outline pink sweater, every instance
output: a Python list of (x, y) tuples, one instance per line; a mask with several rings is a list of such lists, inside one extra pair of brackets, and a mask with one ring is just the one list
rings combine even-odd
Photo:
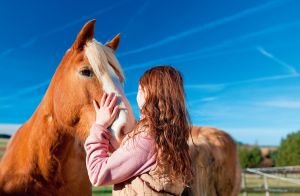
[(86, 164), (88, 172), (89, 178), (93, 186), (107, 185), (120, 183), (132, 177), (137, 176), (144, 173), (149, 171), (154, 166), (156, 159), (156, 155), (154, 152), (154, 140), (145, 132), (141, 132), (132, 138), (126, 138), (125, 143), (121, 146), (109, 156), (109, 141), (111, 134), (108, 130), (101, 126), (94, 123), (90, 130), (90, 134), (85, 142), (86, 160)]

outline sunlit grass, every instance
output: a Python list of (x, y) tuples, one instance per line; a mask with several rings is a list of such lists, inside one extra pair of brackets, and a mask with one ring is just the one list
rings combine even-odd
[(112, 190), (111, 186), (104, 186), (106, 187), (97, 188), (93, 188), (93, 194), (91, 195), (96, 196), (108, 196), (112, 195)]

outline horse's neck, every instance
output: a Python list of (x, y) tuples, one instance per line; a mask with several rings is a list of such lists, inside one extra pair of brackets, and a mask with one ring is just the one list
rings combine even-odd
[[(62, 185), (66, 178), (71, 179), (73, 176), (67, 172), (70, 171), (75, 170), (84, 166), (84, 152), (82, 147), (80, 147), (81, 143), (72, 136), (67, 134), (59, 127), (55, 123), (55, 118), (51, 115), (51, 111), (47, 111), (44, 107), (45, 107), (42, 102), (39, 107), (31, 118), (20, 128), (12, 139), (2, 160), (1, 159), (0, 172), (0, 182), (2, 177), (7, 175), (8, 173), (13, 176), (23, 176), (20, 178), (32, 178), (31, 181), (39, 179), (45, 183), (50, 182), (54, 184), (58, 187)], [(72, 164), (75, 160), (78, 163)], [(69, 169), (65, 169), (68, 165)], [(72, 167), (76, 167), (73, 170)]]

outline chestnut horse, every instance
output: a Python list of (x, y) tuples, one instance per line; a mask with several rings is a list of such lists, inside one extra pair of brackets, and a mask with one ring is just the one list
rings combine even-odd
[[(119, 43), (119, 35), (105, 45), (94, 40), (94, 19), (83, 27), (72, 46), (66, 53), (56, 71), (45, 95), (39, 106), (31, 117), (17, 132), (12, 138), (0, 163), (0, 195), (91, 195), (91, 187), (85, 166), (85, 153), (82, 145), (95, 118), (95, 114), (92, 104), (92, 99), (99, 99), (104, 92), (116, 92), (119, 96), (119, 102), (122, 108), (112, 127), (112, 132), (116, 139), (110, 142), (116, 148), (123, 138), (133, 127), (135, 123), (131, 108), (123, 92), (124, 75), (118, 62), (114, 55)], [(199, 127), (193, 127), (190, 142), (189, 140), (195, 176), (194, 184), (183, 193), (188, 195), (215, 196), (219, 195), (230, 196), (238, 195), (240, 184), (240, 172), (235, 143), (228, 134), (213, 128)]]
[(191, 136), (189, 139), (189, 143), (193, 168), (195, 176), (192, 185), (184, 191), (184, 195), (197, 196), (239, 196), (241, 180), (241, 170), (237, 152), (237, 146), (233, 139), (226, 132), (210, 127), (203, 127), (193, 126), (191, 130)]
[(83, 144), (95, 119), (95, 112), (92, 103), (93, 99), (99, 100), (103, 93), (115, 92), (119, 96), (120, 111), (111, 128), (116, 138), (111, 143), (116, 148), (127, 132), (133, 129), (135, 121), (130, 105), (123, 92), (123, 87), (124, 75), (114, 53), (118, 46), (120, 40), (118, 35), (105, 45), (103, 45), (94, 40), (94, 29), (95, 19), (87, 23), (81, 30), (72, 46), (65, 54), (53, 77), (45, 94), (41, 102), (29, 120), (18, 130), (9, 143), (6, 151), (0, 163), (0, 195), (27, 195), (29, 196), (40, 195), (84, 196), (91, 195), (91, 185), (89, 181), (85, 164), (85, 153)]

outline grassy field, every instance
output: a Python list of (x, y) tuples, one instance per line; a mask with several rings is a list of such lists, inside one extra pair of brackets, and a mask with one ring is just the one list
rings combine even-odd
[(0, 158), (1, 158), (5, 150), (8, 140), (9, 139), (4, 139), (0, 138)]
[[(270, 193), (271, 196), (299, 196), (300, 187), (295, 184), (289, 182), (283, 181), (277, 179), (267, 178), (268, 187), (273, 190), (275, 191)], [(260, 189), (264, 189), (264, 181), (263, 177), (258, 175), (252, 174), (244, 174), (245, 183), (247, 188), (252, 188), (257, 190)], [(282, 177), (287, 177), (293, 179), (298, 179), (300, 178), (300, 174), (289, 174), (285, 175), (281, 174), (274, 174), (274, 175)], [(246, 195), (251, 196), (260, 196), (267, 195), (264, 193), (249, 193)], [(284, 193), (288, 191), (286, 190), (295, 191), (293, 192), (298, 191), (298, 193)], [(241, 196), (244, 194), (240, 194)]]
[(113, 194), (111, 193), (112, 191), (111, 187), (102, 187), (100, 188), (93, 188), (93, 196), (110, 196)]

